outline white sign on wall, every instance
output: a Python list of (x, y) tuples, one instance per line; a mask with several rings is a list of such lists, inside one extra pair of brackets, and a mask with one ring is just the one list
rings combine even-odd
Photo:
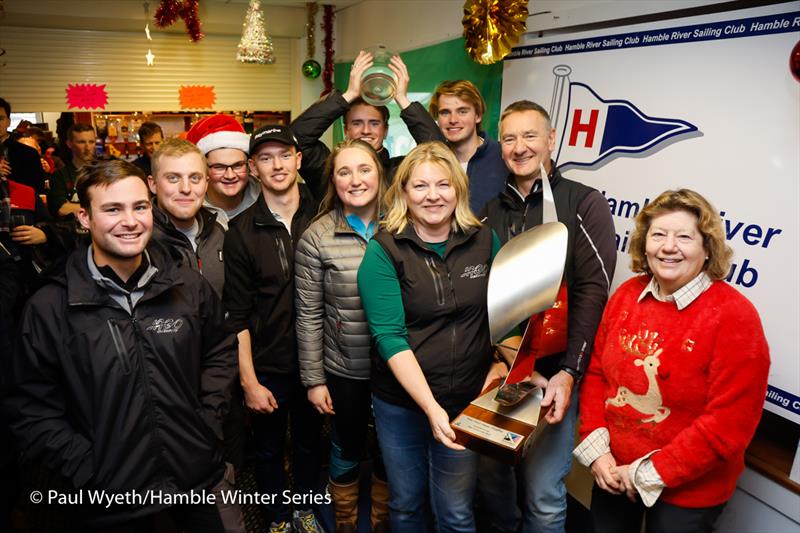
[(557, 133), (554, 159), (565, 176), (601, 190), (609, 202), (616, 226), (618, 257), (614, 288), (631, 276), (627, 248), (634, 218), (640, 209), (664, 190), (686, 187), (699, 191), (719, 209), (728, 241), (736, 254), (728, 280), (758, 308), (770, 344), (772, 364), (765, 408), (800, 423), (800, 202), (800, 83), (790, 73), (789, 56), (800, 37), (800, 3), (792, 3), (592, 32), (530, 39), (512, 51), (504, 65), (502, 107), (521, 99), (533, 100), (549, 110)]

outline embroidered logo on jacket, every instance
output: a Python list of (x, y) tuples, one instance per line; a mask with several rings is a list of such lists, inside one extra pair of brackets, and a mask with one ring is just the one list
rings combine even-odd
[(183, 324), (183, 319), (161, 318), (154, 319), (150, 326), (146, 327), (146, 331), (151, 331), (160, 334), (177, 333)]
[(487, 276), (488, 270), (488, 264), (480, 264), (476, 265), (466, 266), (463, 272), (460, 277), (465, 278), (474, 279)]

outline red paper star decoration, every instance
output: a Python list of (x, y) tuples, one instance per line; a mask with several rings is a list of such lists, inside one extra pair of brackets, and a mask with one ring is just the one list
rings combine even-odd
[(106, 84), (99, 85), (95, 84), (83, 84), (77, 83), (75, 84), (68, 84), (66, 91), (66, 98), (69, 109), (77, 108), (78, 109), (105, 109), (108, 102), (108, 95), (105, 89)]

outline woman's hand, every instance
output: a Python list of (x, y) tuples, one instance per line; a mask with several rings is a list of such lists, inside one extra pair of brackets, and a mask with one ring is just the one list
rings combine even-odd
[(617, 466), (612, 470), (620, 480), (620, 488), (632, 502), (636, 502), (637, 491), (630, 477), (630, 464)]
[(325, 384), (320, 384), (315, 386), (310, 387), (307, 392), (308, 401), (315, 407), (315, 409), (322, 414), (336, 415), (333, 408), (332, 400), (327, 387)]
[(464, 450), (465, 448), (455, 442), (456, 435), (453, 429), (451, 428), (448, 413), (436, 403), (428, 409), (427, 414), (428, 418), (434, 438), (445, 446), (454, 450)]
[(624, 489), (616, 467), (616, 461), (611, 453), (607, 453), (597, 458), (592, 464), (590, 468), (597, 484), (600, 488), (612, 494), (618, 495), (622, 493)]
[(493, 362), (488, 372), (481, 390), (484, 391), (495, 380), (497, 379), (504, 380), (508, 373), (508, 368), (504, 363), (500, 362)]

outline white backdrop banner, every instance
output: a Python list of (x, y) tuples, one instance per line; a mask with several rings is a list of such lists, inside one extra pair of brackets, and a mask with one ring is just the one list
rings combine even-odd
[(664, 190), (685, 187), (699, 191), (719, 209), (729, 243), (736, 255), (727, 279), (758, 308), (770, 345), (772, 362), (765, 408), (800, 424), (800, 148), (800, 82), (791, 75), (789, 57), (800, 36), (800, 1), (759, 8), (568, 35), (529, 39), (507, 56), (504, 67), (502, 107), (521, 99), (533, 100), (549, 110), (558, 136), (553, 157), (565, 176), (599, 189), (607, 199), (616, 225), (618, 260), (614, 288), (631, 276), (627, 249), (634, 218), (643, 206)]

